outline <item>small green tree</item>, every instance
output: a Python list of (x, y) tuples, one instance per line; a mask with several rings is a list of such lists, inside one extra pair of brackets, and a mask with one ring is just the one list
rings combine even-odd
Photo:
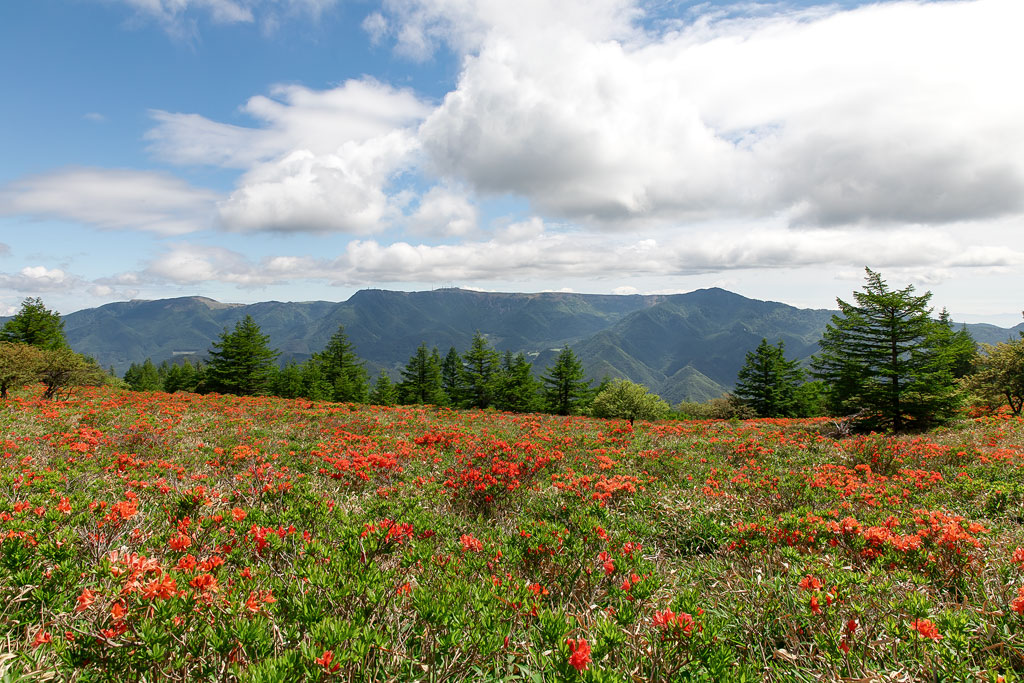
[(766, 339), (762, 339), (756, 350), (746, 353), (745, 363), (739, 372), (734, 394), (752, 408), (758, 417), (795, 417), (799, 409), (797, 390), (803, 379), (803, 372), (799, 367), (798, 361), (785, 359), (784, 342), (780, 340), (776, 346), (769, 345)]
[(590, 409), (594, 417), (627, 419), (631, 426), (635, 420), (656, 420), (665, 416), (670, 410), (669, 405), (657, 395), (649, 393), (648, 389), (642, 385), (623, 379), (614, 380), (594, 398)]
[(165, 373), (163, 384), (164, 391), (171, 393), (178, 391), (197, 392), (205, 380), (205, 367), (200, 363), (194, 364), (186, 357), (181, 364), (170, 364)]
[(14, 343), (0, 340), (0, 400), (6, 400), (11, 389), (36, 381), (42, 361), (42, 350), (37, 347), (22, 343)]
[(425, 343), (421, 343), (417, 350), (401, 373), (403, 379), (397, 387), (402, 404), (444, 405), (447, 398), (442, 387), (440, 358), (436, 348), (432, 352), (428, 351)]
[(931, 343), (935, 348), (937, 353), (942, 355), (940, 362), (948, 367), (950, 374), (956, 379), (962, 378), (973, 372), (975, 359), (978, 351), (978, 345), (964, 324), (959, 329), (955, 329), (951, 318), (946, 309), (943, 309), (931, 332)]
[(443, 359), (441, 369), (443, 389), (447, 395), (449, 404), (454, 405), (461, 405), (464, 399), (464, 387), (462, 379), (463, 361), (453, 345)]
[(38, 377), (44, 386), (43, 398), (56, 400), (62, 391), (69, 393), (76, 386), (101, 386), (108, 380), (104, 370), (93, 360), (76, 353), (69, 348), (41, 349), (41, 359), (38, 369)]
[(17, 314), (5, 323), (0, 332), (0, 340), (15, 343), (22, 343), (48, 350), (68, 347), (63, 331), (64, 323), (59, 314), (46, 308), (40, 298), (26, 298)]
[(130, 390), (137, 391), (162, 391), (164, 387), (159, 371), (149, 358), (140, 366), (133, 362), (125, 373), (123, 378)]
[(398, 401), (398, 392), (396, 386), (391, 380), (387, 372), (382, 372), (378, 377), (370, 393), (370, 401), (373, 405), (384, 406), (394, 406)]
[(249, 315), (237, 323), (231, 333), (225, 328), (218, 342), (214, 342), (209, 353), (209, 362), (206, 374), (207, 387), (213, 391), (241, 395), (259, 395), (268, 393), (274, 372), (274, 364), (280, 353), (268, 347), (269, 337), (262, 334), (258, 326)]
[(1005, 402), (1014, 415), (1020, 415), (1024, 409), (1024, 336), (1018, 339), (992, 345), (982, 344), (976, 363), (976, 371), (964, 379), (965, 387), (974, 394), (980, 402), (990, 408), (994, 408)]
[(565, 345), (557, 357), (554, 363), (541, 378), (544, 386), (543, 391), (547, 410), (559, 415), (568, 415), (576, 413), (591, 397), (590, 381), (584, 380), (585, 374), (582, 365), (569, 346)]
[(486, 408), (491, 405), (494, 399), (494, 388), (493, 380), (499, 368), (500, 360), (500, 354), (491, 347), (489, 342), (483, 334), (478, 331), (474, 335), (470, 348), (463, 356), (462, 380), (465, 390), (465, 396), (462, 404), (466, 407)]
[(932, 294), (915, 295), (913, 286), (891, 291), (878, 273), (867, 269), (866, 286), (864, 292), (854, 292), (854, 305), (837, 298), (840, 311), (827, 327), (820, 343), (821, 352), (812, 359), (813, 374), (828, 384), (830, 407), (835, 414), (859, 414), (859, 420), (865, 427), (900, 432), (911, 426), (919, 428), (949, 420), (959, 402), (951, 366), (953, 354), (947, 353), (944, 346), (944, 334), (930, 315), (929, 302)]
[(303, 397), (303, 385), (302, 366), (294, 362), (289, 362), (276, 373), (273, 379), (273, 384), (272, 393), (277, 396), (291, 399)]
[(330, 387), (330, 399), (337, 402), (366, 403), (369, 397), (369, 391), (367, 374), (363, 363), (356, 354), (344, 331), (344, 327), (339, 325), (337, 330), (321, 353), (315, 354), (314, 359), (320, 366), (325, 381)]
[(514, 355), (508, 350), (504, 355), (501, 367), (494, 377), (493, 383), (494, 407), (500, 410), (512, 412), (533, 412), (540, 408), (539, 384), (532, 374), (532, 364), (528, 362), (522, 352)]

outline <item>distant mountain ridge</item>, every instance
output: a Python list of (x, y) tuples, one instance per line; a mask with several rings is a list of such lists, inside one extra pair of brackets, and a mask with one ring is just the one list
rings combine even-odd
[[(452, 346), (464, 353), (476, 329), (485, 334), (495, 349), (525, 353), (539, 373), (550, 366), (562, 346), (569, 343), (592, 378), (623, 377), (642, 383), (670, 402), (711, 399), (731, 389), (747, 354), (763, 339), (785, 341), (787, 357), (807, 360), (817, 349), (817, 342), (834, 311), (796, 308), (785, 304), (751, 299), (717, 288), (672, 295), (608, 295), (561, 293), (494, 293), (455, 289), (409, 292), (372, 289), (361, 290), (344, 302), (264, 302), (252, 304), (229, 304), (198, 296), (158, 300), (117, 302), (64, 315), (66, 337), (73, 348), (121, 374), (132, 363), (150, 358), (157, 364), (186, 354), (202, 358), (223, 331), (250, 314), (284, 360), (302, 361), (323, 348), (340, 324), (373, 376), (386, 369), (395, 380), (421, 341), (438, 348), (442, 355)], [(1006, 340), (1024, 328), (1024, 324), (1008, 329), (986, 324), (967, 325), (977, 341), (991, 343)]]

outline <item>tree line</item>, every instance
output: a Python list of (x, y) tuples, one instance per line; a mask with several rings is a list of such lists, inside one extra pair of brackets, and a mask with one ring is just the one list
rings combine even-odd
[[(945, 309), (934, 318), (930, 292), (916, 294), (912, 286), (893, 291), (877, 272), (866, 269), (866, 285), (849, 302), (836, 298), (839, 310), (831, 319), (807, 368), (786, 357), (784, 343), (765, 340), (747, 354), (733, 393), (701, 404), (684, 401), (676, 407), (675, 416), (692, 418), (844, 416), (859, 428), (900, 432), (943, 424), (969, 403), (991, 409), (1005, 405), (1016, 416), (1024, 410), (1024, 336), (995, 345), (977, 345), (964, 326), (956, 330)], [(341, 325), (322, 350), (306, 361), (278, 367), (279, 354), (249, 315), (214, 341), (205, 362), (131, 364), (123, 379), (133, 390), (211, 392), (385, 405), (418, 404), (524, 412), (544, 412), (651, 420), (672, 414), (668, 404), (638, 383), (605, 379), (596, 386), (586, 378), (581, 362), (567, 344), (539, 377), (523, 353), (498, 352), (478, 330), (464, 353), (452, 348), (444, 355), (422, 342), (395, 379), (383, 371), (373, 383)], [(55, 398), (61, 390), (80, 384), (97, 384), (110, 379), (92, 360), (73, 352), (67, 345), (60, 316), (46, 309), (41, 300), (29, 298), (0, 331), (0, 398), (6, 398), (11, 387), (41, 381), (46, 397)]]
[(595, 387), (585, 377), (583, 367), (571, 348), (565, 346), (545, 373), (536, 378), (532, 363), (521, 353), (497, 352), (483, 334), (477, 331), (468, 349), (461, 354), (452, 346), (442, 358), (437, 348), (430, 349), (422, 342), (394, 380), (386, 370), (371, 384), (367, 371), (341, 325), (322, 350), (303, 363), (290, 362), (279, 368), (279, 352), (269, 347), (269, 338), (248, 315), (231, 330), (225, 329), (210, 349), (206, 363), (154, 364), (148, 359), (142, 364), (131, 364), (123, 379), (133, 390), (215, 392), (242, 395), (275, 395), (281, 397), (383, 405), (418, 404), (524, 412), (549, 412), (565, 415), (586, 413), (601, 390), (611, 383), (606, 382)]

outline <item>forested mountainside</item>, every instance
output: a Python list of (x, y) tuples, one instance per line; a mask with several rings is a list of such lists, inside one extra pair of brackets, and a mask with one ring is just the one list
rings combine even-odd
[[(497, 350), (524, 351), (538, 373), (550, 365), (561, 346), (570, 344), (592, 378), (623, 377), (643, 384), (670, 402), (711, 399), (732, 388), (745, 357), (763, 339), (784, 341), (788, 357), (806, 359), (817, 350), (817, 342), (833, 311), (801, 309), (779, 303), (755, 300), (715, 288), (674, 295), (597, 295), (566, 293), (495, 293), (450, 289), (416, 292), (362, 290), (343, 302), (264, 302), (246, 305), (222, 303), (203, 297), (113, 303), (64, 316), (66, 337), (74, 349), (121, 373), (133, 362), (171, 360), (182, 355), (201, 359), (225, 328), (250, 315), (270, 339), (270, 344), (282, 352), (281, 361), (305, 359), (323, 348), (340, 324), (372, 375), (387, 369), (395, 377), (422, 341), (439, 348), (442, 355), (453, 345), (460, 353), (466, 350), (475, 331), (480, 330)], [(978, 342), (994, 343), (1014, 336), (1024, 325), (1009, 329), (984, 324), (967, 326)]]

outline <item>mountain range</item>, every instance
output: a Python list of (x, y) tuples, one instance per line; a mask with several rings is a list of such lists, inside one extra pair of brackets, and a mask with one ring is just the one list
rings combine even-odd
[[(422, 341), (444, 355), (451, 346), (464, 353), (478, 329), (498, 351), (524, 352), (539, 373), (551, 365), (562, 346), (568, 344), (580, 359), (590, 378), (624, 377), (643, 384), (673, 404), (681, 400), (705, 401), (731, 389), (747, 354), (763, 339), (784, 341), (787, 357), (806, 361), (817, 349), (817, 342), (835, 311), (802, 309), (779, 303), (751, 299), (717, 288), (672, 295), (599, 295), (568, 293), (496, 293), (454, 289), (408, 292), (362, 289), (344, 302), (264, 302), (252, 304), (228, 304), (197, 296), (161, 300), (117, 302), (64, 315), (66, 337), (73, 348), (121, 374), (132, 364), (150, 358), (156, 363), (184, 356), (202, 359), (222, 332), (249, 314), (281, 353), (281, 361), (301, 361), (323, 348), (341, 324), (372, 376), (387, 370), (394, 380)], [(1024, 323), (1008, 329), (982, 323), (966, 326), (977, 341), (991, 343), (1007, 340), (1024, 328)]]

